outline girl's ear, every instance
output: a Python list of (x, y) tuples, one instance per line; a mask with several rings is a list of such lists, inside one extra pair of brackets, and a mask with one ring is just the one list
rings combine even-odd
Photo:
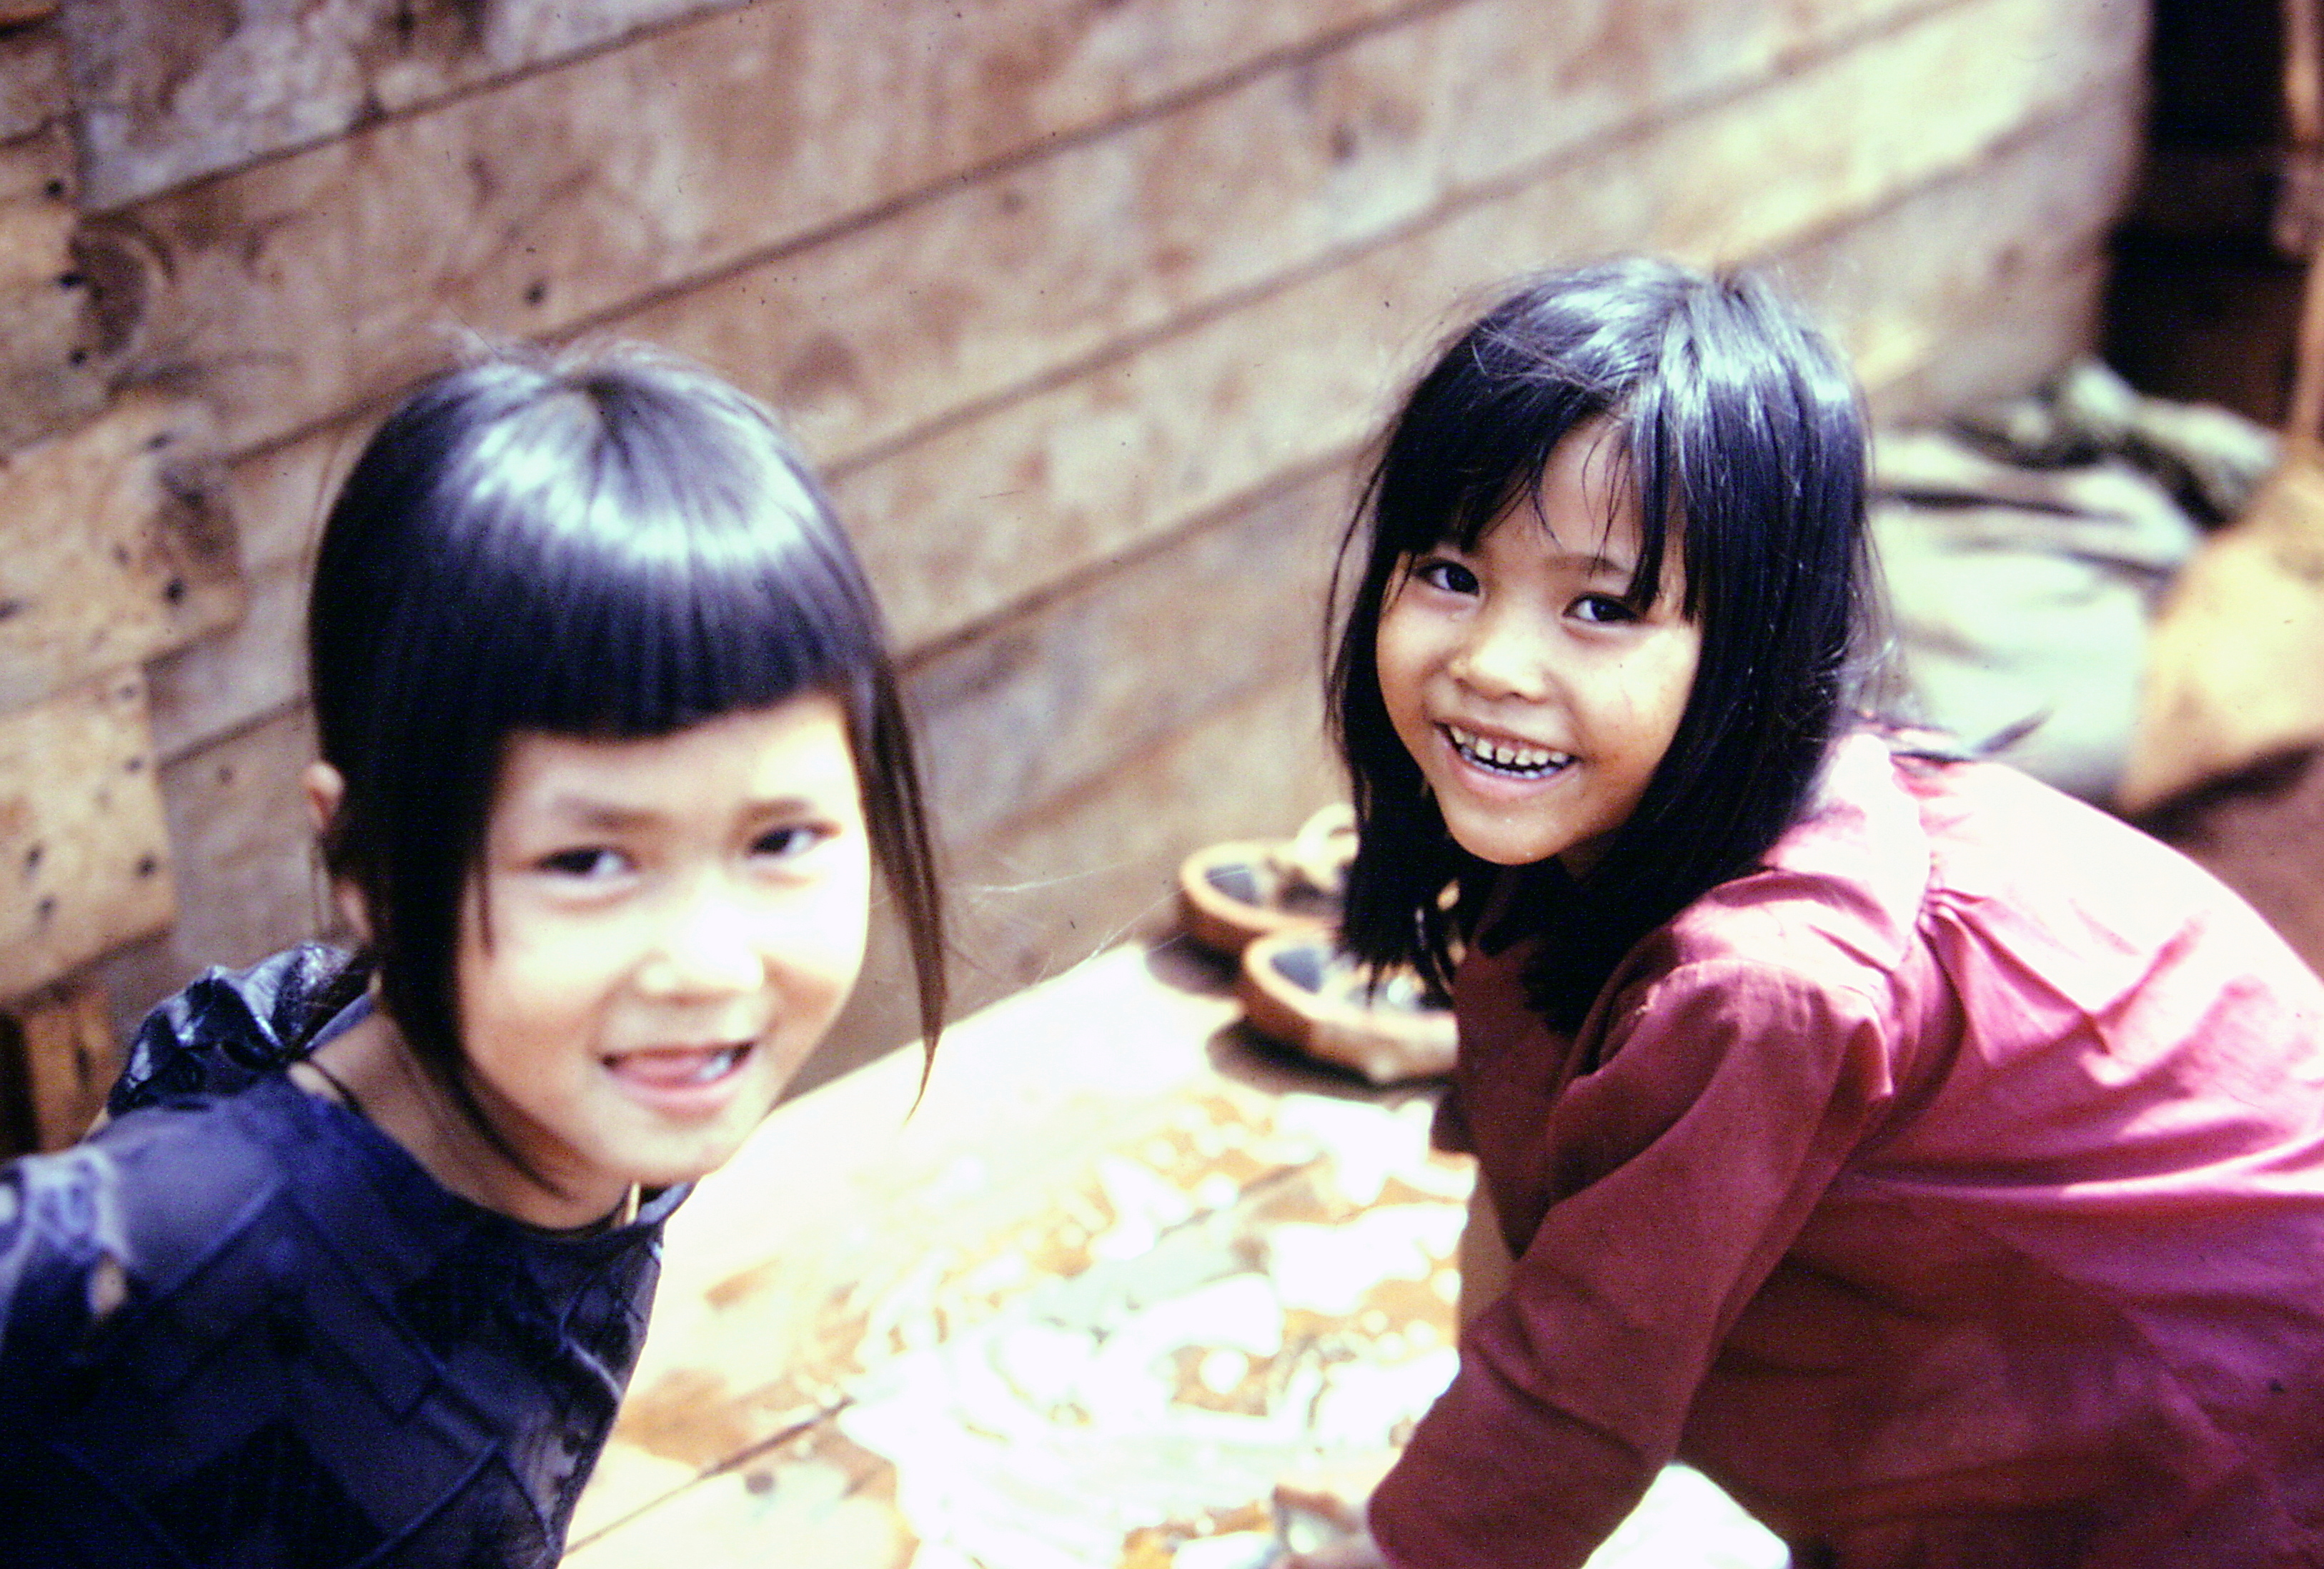
[(310, 817), (310, 826), (319, 835), (327, 830), (345, 796), (345, 780), (339, 771), (330, 764), (318, 761), (309, 765), (301, 775), (301, 785)]
[[(328, 831), (345, 798), (345, 777), (331, 764), (318, 761), (309, 765), (301, 775), (301, 786), (314, 830), (318, 835)], [(358, 888), (346, 881), (333, 878), (331, 889), (333, 901), (360, 943), (368, 945), (373, 937), (366, 904)]]

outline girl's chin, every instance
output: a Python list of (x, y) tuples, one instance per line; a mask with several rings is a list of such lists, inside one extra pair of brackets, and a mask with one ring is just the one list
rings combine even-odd
[(1509, 813), (1440, 798), (1440, 806), (1452, 838), (1466, 853), (1490, 864), (1511, 867), (1533, 864), (1568, 854), (1574, 841), (1552, 824), (1525, 821)]

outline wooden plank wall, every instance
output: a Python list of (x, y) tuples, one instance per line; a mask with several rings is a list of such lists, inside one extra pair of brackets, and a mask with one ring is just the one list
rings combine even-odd
[(88, 221), (73, 139), (75, 117), (54, 0), (0, 3), (0, 1081), (11, 1103), (0, 1109), (8, 1145), (64, 1142), (85, 1127), (115, 1065), (108, 994), (89, 972), (104, 956), (169, 929), (176, 905), (143, 665), (234, 623), (242, 610), (241, 583), (217, 448), (200, 401), (135, 372), (149, 258), (132, 236)]
[[(123, 1020), (205, 962), (244, 962), (312, 930), (322, 914), (294, 784), (311, 746), (296, 651), (303, 560), (323, 499), (368, 425), (401, 387), (484, 338), (650, 337), (701, 357), (783, 408), (828, 477), (906, 648), (955, 888), (962, 1003), (987, 1001), (1166, 916), (1171, 866), (1210, 839), (1287, 829), (1333, 790), (1314, 696), (1321, 596), (1364, 441), (1424, 352), (1493, 281), (1544, 263), (1632, 248), (1778, 266), (1832, 316), (1885, 413), (1907, 416), (2026, 385), (2088, 344), (2106, 236), (2134, 163), (2146, 22), (2143, 0), (1302, 0), (1239, 7), (1201, 0), (313, 0), (302, 5), (65, 0), (43, 57), (71, 103), (78, 198), (68, 242), (102, 263), (104, 360), (80, 405), (116, 420), (152, 418), (133, 383), (198, 403), (217, 504), (240, 531), (235, 572), (184, 572), (181, 596), (230, 591), (241, 619), (149, 655), (150, 726), (180, 916), (168, 937), (117, 946), (97, 971)], [(889, 943), (816, 1076), (908, 1036), (908, 990)]]

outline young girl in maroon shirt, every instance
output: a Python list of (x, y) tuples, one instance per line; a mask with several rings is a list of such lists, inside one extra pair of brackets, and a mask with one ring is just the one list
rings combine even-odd
[(1357, 579), (1331, 683), (1360, 824), (1344, 936), (1366, 960), (1414, 963), (1452, 992), (1462, 1046), (1438, 1137), (1480, 1161), (1464, 1261), (1461, 1371), (1371, 1500), (1370, 1536), (1309, 1561), (1415, 1569), (1580, 1564), (1674, 1457), (1704, 1470), (1792, 1545), (1795, 1564), (1840, 1567), (2324, 1564), (2324, 987), (2237, 898), (2171, 850), (2006, 768), (1914, 752), (1855, 717), (1867, 574), (1861, 410), (1838, 355), (1761, 285), (1632, 261), (1539, 279), (1497, 305), (1445, 351), (1394, 420), (1350, 545)]

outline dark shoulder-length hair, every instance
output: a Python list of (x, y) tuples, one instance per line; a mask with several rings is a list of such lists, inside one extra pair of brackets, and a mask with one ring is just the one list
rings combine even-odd
[(1545, 937), (1527, 977), (1534, 1001), (1558, 1028), (1575, 1029), (1628, 948), (1713, 886), (1750, 868), (1801, 812), (1846, 711), (1868, 586), (1863, 530), (1866, 445), (1859, 399), (1839, 354), (1767, 285), (1747, 276), (1710, 276), (1667, 263), (1633, 258), (1544, 275), (1517, 287), (1452, 342), (1416, 385), (1390, 425), (1342, 551), (1343, 582), (1357, 564), (1328, 679), (1333, 731), (1351, 773), (1360, 840), (1347, 891), (1346, 946), (1367, 961), (1413, 963), (1439, 987), (1448, 983), (1452, 939), (1475, 922), (1493, 869), (1459, 849), (1389, 721), (1378, 684), (1375, 645), (1383, 608), (1415, 555), (1450, 542), (1465, 550), (1522, 503), (1536, 503), (1550, 454), (1576, 426), (1603, 416), (1618, 437), (1641, 510), (1641, 551), (1629, 593), (1642, 605), (1656, 597), (1666, 549), (1678, 551), (1684, 615), (1702, 632), (1697, 675), (1674, 741), (1607, 853), (1578, 881), (1553, 863), (1525, 870), (1507, 903), (1509, 931)]
[(320, 754), (345, 780), (343, 800), (321, 838), (327, 871), (361, 896), (371, 931), (349, 982), (375, 976), (380, 1001), (420, 1061), (488, 1140), (507, 1149), (482, 1115), (466, 1075), (454, 974), (463, 894), (478, 868), (505, 751), (515, 732), (608, 738), (646, 738), (807, 693), (829, 693), (843, 707), (874, 855), (901, 915), (916, 971), (923, 1037), (933, 1050), (945, 1004), (940, 901), (914, 753), (875, 601), (824, 494), (767, 410), (706, 371), (639, 347), (612, 347), (558, 360), (508, 352), (442, 375), (388, 417), (358, 458), (327, 520), (318, 548), (307, 630)]

